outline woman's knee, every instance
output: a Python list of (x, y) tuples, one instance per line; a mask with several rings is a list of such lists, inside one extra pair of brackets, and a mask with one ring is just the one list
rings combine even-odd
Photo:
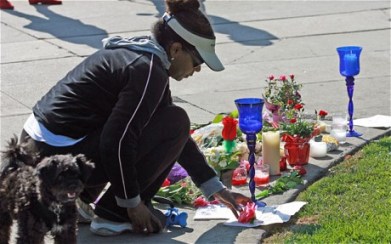
[(168, 123), (177, 131), (182, 133), (187, 136), (189, 134), (190, 128), (190, 121), (189, 117), (187, 113), (183, 108), (176, 106), (169, 106), (166, 111), (166, 112), (168, 119)]

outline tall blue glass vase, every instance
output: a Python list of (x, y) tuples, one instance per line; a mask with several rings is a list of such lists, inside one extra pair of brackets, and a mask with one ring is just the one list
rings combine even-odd
[(254, 193), (255, 191), (255, 181), (254, 183), (255, 170), (254, 166), (255, 162), (255, 152), (256, 138), (256, 134), (261, 131), (263, 126), (262, 121), (262, 111), (264, 103), (264, 100), (259, 98), (242, 98), (234, 100), (238, 110), (239, 116), (239, 127), (242, 132), (246, 134), (247, 145), (249, 149), (249, 161), (250, 165), (249, 174), (250, 181), (249, 182), (249, 189), (251, 194), (251, 198), (253, 202), (257, 203)]
[(359, 62), (360, 56), (362, 49), (362, 47), (356, 46), (344, 46), (342, 47), (338, 47), (337, 50), (339, 57), (340, 62), (339, 69), (341, 75), (345, 77), (346, 85), (349, 98), (348, 108), (349, 120), (349, 130), (347, 133), (347, 137), (358, 137), (362, 135), (362, 133), (356, 132), (353, 128), (353, 117), (354, 107), (353, 102), (354, 80), (354, 76), (359, 74), (360, 70), (360, 66)]

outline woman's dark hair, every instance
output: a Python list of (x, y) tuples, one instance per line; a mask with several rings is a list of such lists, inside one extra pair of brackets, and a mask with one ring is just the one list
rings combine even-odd
[[(175, 17), (180, 24), (189, 31), (199, 36), (207, 38), (215, 39), (214, 32), (207, 18), (199, 9), (200, 5), (198, 0), (165, 0), (166, 6), (166, 12)], [(161, 19), (155, 23), (152, 29), (153, 34), (157, 41), (161, 45), (168, 51), (168, 49), (173, 42), (180, 42), (187, 49), (194, 50), (196, 48), (187, 42), (177, 34), (165, 23), (163, 19)]]

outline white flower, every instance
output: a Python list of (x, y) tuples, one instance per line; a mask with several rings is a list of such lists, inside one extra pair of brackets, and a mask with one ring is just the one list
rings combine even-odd
[(221, 160), (223, 161), (220, 161), (218, 165), (222, 168), (228, 167), (227, 166), (227, 162), (225, 160)]

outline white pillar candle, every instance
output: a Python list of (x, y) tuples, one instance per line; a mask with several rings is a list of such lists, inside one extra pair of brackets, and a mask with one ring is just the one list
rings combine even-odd
[(263, 132), (262, 135), (262, 148), (263, 162), (270, 165), (270, 175), (280, 175), (280, 168), (279, 164), (280, 158), (280, 135), (279, 131), (269, 131), (267, 132)]
[(325, 157), (327, 153), (327, 143), (325, 142), (316, 142), (312, 140), (310, 142), (310, 156), (314, 158), (321, 157)]

